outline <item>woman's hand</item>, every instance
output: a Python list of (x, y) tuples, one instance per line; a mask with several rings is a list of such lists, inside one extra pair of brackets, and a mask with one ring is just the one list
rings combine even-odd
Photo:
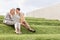
[(20, 14), (20, 21), (21, 23), (26, 20), (25, 19), (25, 18), (23, 14)]

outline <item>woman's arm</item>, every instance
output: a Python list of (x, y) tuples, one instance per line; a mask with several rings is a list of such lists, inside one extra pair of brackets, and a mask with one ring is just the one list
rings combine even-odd
[(12, 19), (11, 18), (9, 14), (8, 12), (5, 17), (6, 20)]
[(23, 21), (25, 21), (24, 13), (23, 15), (21, 12), (20, 19), (21, 24)]

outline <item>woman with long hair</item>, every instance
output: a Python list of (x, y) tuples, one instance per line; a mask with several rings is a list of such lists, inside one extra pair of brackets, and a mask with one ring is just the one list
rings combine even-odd
[(15, 31), (17, 34), (21, 34), (20, 29), (20, 24), (19, 19), (20, 21), (20, 16), (15, 14), (15, 9), (13, 9), (15, 8), (11, 9), (9, 13), (7, 13), (7, 15), (5, 17), (3, 22), (8, 25), (14, 25), (15, 29)]

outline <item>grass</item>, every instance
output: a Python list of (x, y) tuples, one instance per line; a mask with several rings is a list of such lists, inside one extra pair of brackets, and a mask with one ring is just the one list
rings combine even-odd
[[(11, 34), (11, 35), (7, 35), (7, 36), (6, 35), (1, 35), (1, 37), (0, 40), (3, 39), (3, 40), (59, 40), (60, 39), (60, 34), (38, 34), (36, 35), (35, 33), (34, 35), (24, 34), (23, 35), (15, 35), (15, 34), (14, 35)], [(3, 38), (4, 38), (4, 39)]]
[(1, 16), (0, 17), (0, 40), (60, 40), (60, 21), (58, 20), (50, 20), (42, 18), (33, 18), (27, 17), (26, 19), (27, 21), (34, 30), (35, 28), (36, 32), (34, 33), (30, 32), (22, 26), (21, 28), (22, 34), (18, 35), (14, 33), (14, 27), (12, 26), (10, 26), (3, 24), (3, 18), (5, 17)]

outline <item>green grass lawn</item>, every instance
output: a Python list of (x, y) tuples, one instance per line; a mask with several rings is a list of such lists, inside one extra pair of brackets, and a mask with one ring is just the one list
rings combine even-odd
[(35, 28), (36, 32), (34, 33), (30, 32), (22, 26), (21, 28), (22, 34), (18, 35), (14, 33), (14, 27), (12, 26), (10, 26), (3, 24), (3, 18), (5, 17), (1, 16), (0, 17), (0, 40), (60, 40), (60, 21), (58, 20), (50, 20), (42, 18), (33, 18), (27, 17), (26, 19), (27, 21), (34, 30)]

